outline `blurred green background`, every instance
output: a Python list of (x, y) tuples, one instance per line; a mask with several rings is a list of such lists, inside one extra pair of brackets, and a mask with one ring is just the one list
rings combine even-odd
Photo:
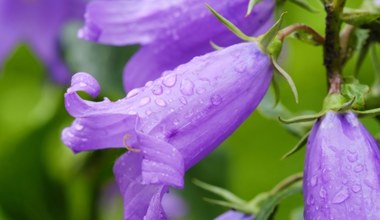
[[(113, 200), (108, 198), (114, 188), (112, 171), (113, 161), (124, 151), (120, 150), (106, 150), (75, 155), (60, 142), (60, 131), (71, 123), (72, 119), (66, 112), (63, 105), (63, 94), (66, 88), (55, 84), (50, 81), (43, 65), (26, 45), (20, 45), (10, 55), (0, 75), (0, 220), (12, 219), (32, 220), (58, 219), (85, 220), (122, 219), (122, 210), (120, 197)], [(279, 158), (297, 143), (297, 138), (287, 131), (277, 120), (265, 118), (257, 110), (223, 145), (187, 173), (185, 190), (177, 192), (184, 198), (188, 206), (187, 220), (212, 219), (227, 209), (203, 201), (203, 197), (218, 198), (213, 195), (195, 186), (192, 182), (194, 178), (226, 188), (247, 201), (260, 192), (269, 190), (282, 179), (303, 169), (304, 150), (285, 160)], [(121, 80), (122, 68), (127, 60), (139, 47), (113, 47), (98, 45), (78, 40), (74, 37), (79, 24), (70, 24), (64, 30), (62, 36), (62, 53), (73, 72), (86, 71), (95, 75), (102, 87), (102, 95), (115, 100), (124, 96)], [(281, 58), (282, 65), (294, 78), (300, 94), (300, 104), (295, 104), (289, 88), (282, 80), (281, 85), (281, 102), (294, 112), (319, 111), (326, 91), (325, 71), (322, 64), (322, 48), (311, 46), (293, 39), (288, 39)], [(310, 1), (320, 13), (310, 13), (286, 2), (284, 8), (288, 13), (285, 19), (285, 25), (296, 23), (306, 23), (322, 33), (324, 29), (324, 11), (319, 1)], [(302, 194), (286, 199), (279, 208), (276, 219), (289, 219), (293, 210), (302, 208)], [(373, 70), (368, 57), (361, 71), (360, 78), (364, 83), (370, 84), (373, 77)], [(378, 125), (368, 118), (365, 123), (374, 135), (379, 129)], [(345, 70), (346, 75), (352, 73), (355, 62), (351, 61)], [(348, 0), (348, 6), (353, 7), (360, 5), (360, 1)]]

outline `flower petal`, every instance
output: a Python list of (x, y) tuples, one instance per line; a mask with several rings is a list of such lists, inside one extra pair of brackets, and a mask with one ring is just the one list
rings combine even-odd
[(317, 218), (324, 219), (378, 219), (380, 211), (380, 153), (376, 143), (373, 138), (363, 126), (353, 113), (342, 113), (328, 112), (324, 117), (317, 122), (314, 126), (308, 141), (305, 168), (304, 195), (305, 197), (305, 219), (308, 220)]
[(124, 220), (139, 220), (144, 219), (161, 220), (166, 219), (166, 217), (161, 204), (161, 200), (164, 194), (167, 190), (167, 187), (160, 185), (145, 185), (141, 183), (141, 167), (142, 155), (134, 153), (127, 153), (123, 155), (115, 162), (114, 171), (118, 185), (122, 195), (124, 203)]

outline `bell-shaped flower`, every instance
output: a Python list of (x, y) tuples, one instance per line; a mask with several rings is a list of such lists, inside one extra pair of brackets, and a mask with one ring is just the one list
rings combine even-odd
[(72, 126), (64, 129), (62, 136), (63, 142), (75, 152), (108, 148), (125, 148), (130, 149), (115, 162), (114, 171), (124, 201), (125, 219), (166, 219), (161, 204), (161, 199), (170, 187), (183, 188), (184, 182), (184, 173), (218, 146), (249, 116), (259, 103), (266, 92), (272, 77), (272, 69), (270, 58), (260, 50), (255, 42), (238, 44), (195, 58), (171, 71), (164, 72), (162, 77), (146, 83), (144, 87), (132, 90), (126, 98), (113, 102), (107, 99), (101, 102), (92, 102), (81, 99), (76, 92), (83, 91), (94, 97), (98, 95), (100, 88), (96, 80), (87, 73), (79, 73), (73, 76), (72, 84), (65, 95), (65, 103), (67, 111), (76, 118)]
[(0, 67), (13, 48), (19, 43), (24, 42), (30, 46), (33, 51), (43, 62), (51, 73), (54, 80), (61, 83), (68, 83), (70, 78), (69, 72), (67, 68), (60, 58), (60, 52), (58, 42), (60, 32), (64, 24), (70, 20), (81, 18), (85, 4), (84, 0), (0, 0), (0, 7)]
[(141, 0), (137, 1), (121, 0), (94, 0), (88, 5), (85, 17), (87, 23), (78, 34), (82, 38), (96, 42), (117, 45), (139, 44), (143, 46), (131, 59), (126, 66), (124, 72), (124, 86), (127, 91), (142, 86), (148, 81), (158, 78), (163, 71), (173, 69), (180, 64), (190, 61), (194, 57), (213, 51), (210, 41), (224, 47), (242, 41), (221, 24), (205, 7), (205, 3), (209, 4), (217, 11), (241, 29), (246, 35), (256, 36), (265, 32), (273, 23), (274, 0), (264, 0), (256, 6), (250, 16), (245, 16), (249, 0), (154, 0)]
[(345, 113), (339, 113), (330, 111), (322, 118), (317, 121), (312, 130), (308, 140), (305, 165), (304, 176), (305, 220), (321, 219), (352, 220), (363, 219), (374, 220), (380, 218), (380, 153), (377, 144), (374, 139), (360, 122), (355, 114), (351, 112)]
[(216, 218), (213, 220), (254, 220), (254, 217), (251, 215), (245, 214), (238, 211), (233, 210), (229, 210)]

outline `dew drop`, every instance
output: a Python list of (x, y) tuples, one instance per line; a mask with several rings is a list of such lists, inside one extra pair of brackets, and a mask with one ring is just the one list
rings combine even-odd
[(156, 99), (155, 102), (158, 106), (165, 107), (166, 106), (166, 102), (162, 99)]
[(163, 89), (161, 85), (155, 85), (151, 90), (154, 95), (161, 95), (163, 93)]
[(315, 201), (313, 195), (310, 194), (310, 196), (309, 194), (306, 201), (308, 205), (313, 205)]
[(358, 155), (356, 154), (349, 154), (347, 157), (347, 158), (349, 162), (353, 162), (357, 161), (358, 157)]
[(173, 87), (175, 85), (177, 77), (175, 74), (170, 74), (168, 75), (163, 78), (163, 84), (167, 87)]
[(151, 99), (149, 98), (151, 97), (145, 97), (141, 99), (139, 103), (140, 103), (140, 106), (143, 106), (149, 103)]
[(318, 180), (317, 176), (313, 176), (310, 181), (311, 186), (316, 186), (318, 181)]
[(343, 187), (334, 197), (332, 201), (332, 203), (338, 204), (344, 202), (349, 196), (349, 192), (346, 187)]
[(149, 81), (144, 85), (147, 87), (149, 87), (153, 85), (153, 81)]
[(364, 166), (360, 164), (358, 165), (354, 168), (354, 171), (358, 173), (362, 171), (364, 167), (362, 167)]
[(87, 87), (87, 84), (83, 82), (80, 82), (79, 85), (81, 87)]
[(134, 89), (129, 92), (128, 93), (126, 97), (129, 98), (136, 96), (141, 90), (140, 88), (135, 88), (137, 89)]
[(361, 190), (361, 186), (357, 184), (353, 185), (351, 189), (352, 189), (352, 191), (356, 193), (360, 191)]
[(180, 102), (185, 105), (187, 104), (187, 102), (186, 98), (182, 96), (182, 97), (179, 98)]
[(199, 88), (196, 90), (197, 94), (202, 94), (207, 90), (203, 88)]
[(191, 81), (187, 79), (185, 79), (181, 81), (180, 89), (181, 93), (188, 96), (193, 95), (194, 91), (194, 83)]
[(128, 114), (131, 115), (137, 115), (137, 112), (135, 111), (129, 111)]
[(320, 189), (319, 196), (322, 198), (326, 198), (327, 193), (325, 189), (323, 187)]
[(180, 121), (178, 119), (174, 119), (173, 122), (174, 125), (179, 125)]
[(83, 130), (84, 126), (80, 124), (75, 124), (75, 126), (74, 126), (77, 131), (79, 131)]
[(222, 100), (222, 97), (218, 95), (215, 95), (211, 97), (211, 102), (213, 105), (217, 105), (221, 104)]

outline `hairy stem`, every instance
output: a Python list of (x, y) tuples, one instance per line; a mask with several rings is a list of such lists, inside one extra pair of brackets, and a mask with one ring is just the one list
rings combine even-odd
[(327, 13), (326, 18), (325, 42), (324, 45), (324, 64), (326, 68), (328, 79), (329, 89), (329, 93), (338, 93), (340, 90), (341, 79), (342, 63), (341, 57), (340, 36), (341, 23), (340, 16), (343, 10), (344, 5), (346, 0), (325, 0), (324, 4), (326, 13)]

